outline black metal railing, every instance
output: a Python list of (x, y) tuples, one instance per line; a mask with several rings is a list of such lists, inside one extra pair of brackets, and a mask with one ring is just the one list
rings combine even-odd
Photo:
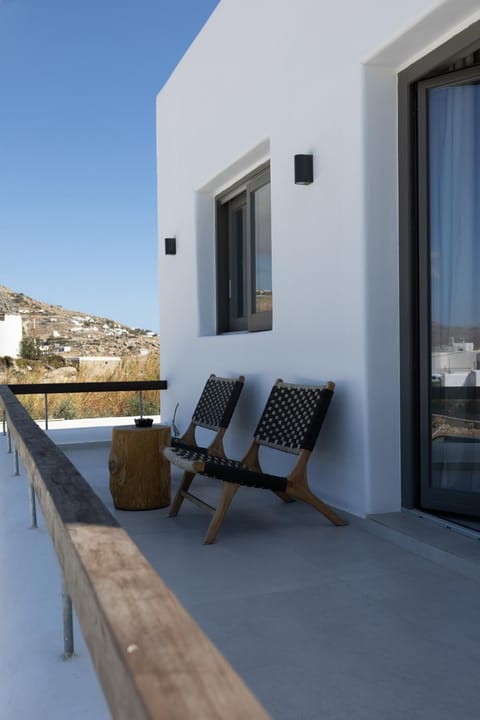
[[(167, 381), (163, 380), (141, 380), (139, 381), (88, 382), (56, 383), (38, 383), (10, 384), (6, 386), (16, 395), (29, 395), (40, 394), (44, 395), (45, 415), (45, 429), (48, 429), (48, 395), (53, 394), (62, 394), (95, 392), (108, 392), (131, 391), (139, 393), (139, 405), (140, 415), (143, 416), (143, 391), (154, 390), (167, 390)], [(5, 433), (5, 426), (2, 431)]]

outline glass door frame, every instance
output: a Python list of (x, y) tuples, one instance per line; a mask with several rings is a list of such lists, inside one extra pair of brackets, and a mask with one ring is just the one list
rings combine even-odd
[[(474, 80), (480, 82), (480, 68), (478, 66), (433, 77), (418, 83), (418, 207), (419, 301), (418, 310), (419, 332), (419, 393), (420, 403), (419, 412), (420, 434), (420, 505), (424, 508), (454, 513), (480, 515), (480, 493), (472, 493), (445, 488), (435, 487), (431, 484), (432, 470), (432, 397), (431, 280), (430, 212), (429, 151), (429, 91), (436, 88), (469, 84)], [(460, 388), (442, 388), (442, 397), (448, 395), (462, 399), (480, 400), (480, 387), (462, 387)]]
[(421, 444), (430, 442), (431, 431), (430, 427), (425, 437), (425, 422), (421, 427), (420, 408), (424, 403), (420, 391), (420, 334), (419, 311), (420, 300), (419, 237), (419, 181), (418, 96), (417, 92), (418, 84), (424, 80), (445, 74), (464, 66), (464, 59), (480, 51), (480, 21), (477, 21), (410, 65), (398, 74), (398, 175), (399, 197), (399, 278), (400, 344), (400, 384), (401, 440), (402, 506), (406, 508), (420, 508), (420, 480), (422, 472), (421, 464), (425, 462), (425, 453), (421, 451)]

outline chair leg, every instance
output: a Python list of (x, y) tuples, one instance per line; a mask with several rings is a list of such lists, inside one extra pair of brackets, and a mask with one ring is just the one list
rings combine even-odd
[(212, 544), (215, 540), (220, 527), (233, 498), (239, 488), (239, 484), (226, 482), (224, 481), (222, 485), (222, 489), (219, 502), (210, 524), (204, 540), (204, 544)]
[(183, 475), (181, 483), (179, 488), (174, 499), (169, 512), (169, 517), (175, 517), (178, 513), (184, 499), (183, 492), (188, 491), (193, 479), (195, 476), (195, 474), (187, 471), (185, 471)]
[(336, 526), (343, 526), (348, 525), (348, 522), (336, 514), (327, 504), (323, 502), (312, 492), (308, 486), (301, 486), (295, 485), (288, 488), (288, 493), (297, 498), (312, 506), (321, 513)]
[(295, 502), (295, 498), (292, 497), (285, 492), (281, 491), (273, 491), (276, 495), (286, 503), (290, 503)]

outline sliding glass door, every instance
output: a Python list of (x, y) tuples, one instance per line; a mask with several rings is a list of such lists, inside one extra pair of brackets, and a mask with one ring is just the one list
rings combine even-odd
[(418, 86), (419, 210), (419, 361), (421, 448), (421, 507), (480, 516), (480, 73), (478, 67), (422, 81)]

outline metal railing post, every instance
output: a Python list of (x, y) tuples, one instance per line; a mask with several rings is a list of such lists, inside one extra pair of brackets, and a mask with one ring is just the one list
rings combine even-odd
[(63, 658), (68, 659), (72, 657), (74, 653), (73, 617), (72, 608), (72, 603), (63, 575), (62, 578), (62, 594), (63, 616), (64, 651)]
[(18, 451), (15, 447), (14, 450), (14, 473), (15, 477), (20, 475), (19, 466), (19, 458)]
[(8, 453), (11, 454), (12, 452), (12, 443), (10, 430), (8, 428), (7, 432), (8, 438)]
[(44, 396), (45, 414), (45, 430), (48, 430), (48, 396), (46, 392)]
[(140, 418), (143, 418), (143, 397), (142, 390), (140, 390), (139, 393), (139, 406)]
[(30, 518), (31, 523), (30, 528), (35, 529), (39, 526), (37, 525), (36, 504), (35, 492), (33, 486), (33, 485), (30, 481), (29, 486), (29, 496)]
[(5, 437), (6, 433), (6, 414), (5, 410), (2, 410), (2, 433)]

